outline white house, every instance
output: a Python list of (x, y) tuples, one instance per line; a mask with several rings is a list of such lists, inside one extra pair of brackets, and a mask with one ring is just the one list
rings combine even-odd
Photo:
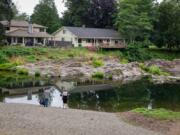
[(54, 36), (54, 40), (57, 41), (71, 42), (72, 43), (74, 47), (78, 47), (83, 46), (81, 47), (98, 46), (106, 46), (106, 48), (112, 48), (110, 47), (119, 48), (124, 48), (125, 44), (125, 40), (122, 38), (118, 32), (112, 29), (106, 29), (94, 28), (76, 27), (66, 27), (64, 26), (52, 34)]

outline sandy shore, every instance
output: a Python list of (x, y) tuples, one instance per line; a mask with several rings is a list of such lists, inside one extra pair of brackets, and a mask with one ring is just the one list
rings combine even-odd
[(143, 128), (130, 125), (122, 121), (116, 114), (110, 113), (98, 112), (78, 110), (67, 109), (51, 108), (45, 108), (37, 106), (28, 105), (12, 104), (6, 104), (0, 103), (0, 135), (157, 135), (157, 133), (148, 130)]

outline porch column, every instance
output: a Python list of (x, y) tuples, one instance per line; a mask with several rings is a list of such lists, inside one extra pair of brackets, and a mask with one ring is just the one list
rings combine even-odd
[(110, 40), (109, 45), (110, 47), (112, 45), (112, 41), (113, 40), (109, 39)]
[(16, 36), (15, 38), (15, 42), (17, 45), (18, 41), (18, 38)]
[(33, 44), (35, 47), (36, 40), (37, 39), (33, 38)]
[(25, 45), (25, 41), (23, 36), (22, 39), (22, 44)]
[(125, 47), (126, 45), (125, 39), (124, 38), (123, 43)]
[(94, 46), (96, 46), (96, 42), (94, 37)]
[(43, 38), (43, 44), (45, 47), (45, 44), (46, 38)]
[(12, 45), (14, 40), (12, 39), (15, 37), (11, 37), (11, 43)]

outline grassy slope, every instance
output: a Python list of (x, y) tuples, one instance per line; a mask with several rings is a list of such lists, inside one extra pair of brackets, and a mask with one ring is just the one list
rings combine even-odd
[(0, 64), (7, 63), (11, 63), (16, 65), (20, 65), (25, 63), (28, 62), (33, 62), (45, 60), (56, 60), (70, 58), (87, 58), (91, 60), (104, 58), (105, 56), (118, 58), (123, 62), (124, 60), (126, 64), (129, 61), (143, 61), (151, 59), (165, 59), (170, 60), (178, 58), (180, 58), (180, 53), (178, 52), (173, 52), (158, 50), (138, 49), (129, 49), (122, 51), (102, 51), (97, 53), (95, 52), (91, 52), (84, 48), (78, 48), (66, 49), (54, 48), (34, 47), (28, 48), (30, 47), (11, 46), (7, 46), (9, 47), (1, 47), (0, 50)]
[(138, 108), (132, 111), (138, 113), (145, 115), (144, 116), (153, 118), (163, 120), (180, 120), (180, 112), (176, 112), (164, 109), (155, 109), (149, 110), (145, 108)]

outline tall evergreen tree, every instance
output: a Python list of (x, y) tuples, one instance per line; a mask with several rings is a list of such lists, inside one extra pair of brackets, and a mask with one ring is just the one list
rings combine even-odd
[(39, 4), (34, 8), (34, 12), (31, 16), (31, 21), (34, 23), (40, 24), (45, 26), (48, 27), (47, 32), (52, 33), (58, 29), (61, 25), (60, 19), (57, 11), (57, 8), (56, 8), (54, 0), (41, 0)]
[(178, 0), (164, 0), (160, 5), (158, 11), (159, 15), (157, 23), (155, 25), (155, 32), (156, 30), (155, 41), (157, 42), (155, 42), (159, 47), (163, 47), (164, 46), (170, 48), (171, 48), (175, 47), (180, 48), (180, 1)]
[(120, 0), (118, 4), (118, 12), (115, 24), (119, 31), (124, 37), (130, 41), (134, 41), (138, 39), (139, 40), (143, 40), (150, 37), (150, 34), (153, 28), (152, 22), (153, 20), (153, 13), (152, 13), (154, 6), (154, 0)]

